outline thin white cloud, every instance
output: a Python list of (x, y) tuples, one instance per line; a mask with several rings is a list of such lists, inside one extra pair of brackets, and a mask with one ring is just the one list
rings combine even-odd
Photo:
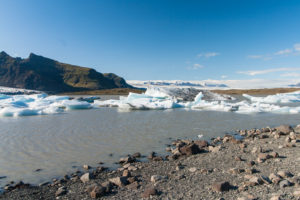
[(296, 43), (298, 44), (294, 44), (294, 50), (296, 51), (300, 51), (300, 43)]
[(283, 72), (300, 71), (300, 68), (271, 68), (273, 69), (258, 70), (250, 71), (252, 70), (248, 71), (239, 71), (236, 73), (240, 74), (243, 74), (252, 76), (266, 74), (276, 72)]
[(251, 59), (261, 59), (267, 61), (265, 60), (270, 60), (275, 57), (280, 56), (300, 55), (299, 52), (300, 54), (300, 43), (295, 43), (297, 44), (294, 44), (292, 48), (287, 48), (276, 52), (271, 54), (259, 55), (248, 55), (247, 57)]
[(193, 70), (197, 70), (203, 68), (204, 68), (204, 66), (200, 64), (196, 63), (194, 64), (190, 67), (188, 67), (188, 69)]
[(200, 69), (204, 67), (203, 65), (197, 63), (195, 64), (194, 64), (192, 68), (196, 70), (196, 69)]
[(221, 78), (224, 79), (228, 77), (226, 75), (222, 75)]
[(274, 54), (276, 55), (287, 55), (292, 53), (294, 51), (291, 49), (286, 49), (279, 51)]
[(292, 73), (286, 73), (279, 75), (282, 77), (300, 77), (300, 73), (296, 73), (294, 72)]
[(198, 58), (203, 57), (207, 58), (214, 57), (220, 55), (220, 53), (216, 52), (209, 52), (205, 53), (201, 53), (197, 55)]
[(248, 55), (248, 58), (255, 59), (259, 59), (263, 58), (263, 55)]

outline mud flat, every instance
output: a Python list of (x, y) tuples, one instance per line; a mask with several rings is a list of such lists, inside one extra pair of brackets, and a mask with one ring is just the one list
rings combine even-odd
[(213, 139), (209, 142), (201, 140), (194, 141), (188, 140), (180, 140), (174, 141), (165, 150), (170, 153), (163, 156), (152, 153), (147, 156), (150, 162), (138, 162), (141, 158), (139, 152), (129, 156), (119, 159), (120, 167), (116, 170), (111, 170), (104, 168), (102, 163), (94, 167), (83, 165), (84, 171), (78, 171), (61, 179), (35, 186), (22, 183), (12, 183), (6, 186), (5, 190), (0, 199), (96, 199), (145, 199), (149, 198), (156, 199), (237, 199), (241, 200), (254, 199), (262, 199), (275, 200), (284, 199), (291, 200), (300, 198), (300, 126), (292, 127), (284, 125), (274, 128), (265, 127), (261, 129), (243, 130), (237, 131), (237, 135), (227, 135)]

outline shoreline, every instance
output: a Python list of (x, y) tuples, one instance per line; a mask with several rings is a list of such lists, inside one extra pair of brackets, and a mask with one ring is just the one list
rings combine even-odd
[[(207, 89), (209, 91), (220, 94), (233, 95), (239, 95), (243, 94), (254, 95), (273, 95), (279, 93), (288, 93), (298, 91), (300, 91), (300, 88), (266, 88), (262, 89), (212, 89), (214, 90)], [(130, 91), (131, 92), (136, 93), (144, 93), (146, 89), (140, 88), (133, 88), (135, 89), (127, 88), (115, 88), (117, 89), (96, 90), (86, 91), (72, 92), (68, 92), (58, 93), (55, 95), (128, 95)], [(202, 88), (201, 88), (195, 88), (201, 90), (206, 90)]]
[(233, 89), (215, 90), (211, 90), (211, 91), (219, 94), (236, 95), (248, 94), (249, 95), (274, 95), (280, 93), (288, 93), (298, 91), (300, 91), (300, 88), (266, 88), (264, 89)]
[(209, 143), (202, 140), (175, 140), (166, 149), (170, 153), (165, 156), (160, 156), (153, 153), (148, 156), (149, 162), (139, 162), (140, 157), (139, 153), (120, 159), (120, 168), (113, 170), (106, 169), (101, 163), (98, 167), (82, 166), (86, 169), (82, 172), (78, 171), (61, 179), (35, 186), (22, 183), (16, 183), (6, 187), (6, 193), (0, 195), (0, 199), (93, 199), (93, 197), (104, 199), (134, 199), (147, 198), (151, 195), (155, 199), (239, 199), (268, 199), (272, 198), (276, 199), (300, 199), (300, 125), (293, 128), (289, 126), (280, 126), (276, 128), (267, 128), (238, 131), (242, 139), (238, 140), (231, 135), (216, 138)]

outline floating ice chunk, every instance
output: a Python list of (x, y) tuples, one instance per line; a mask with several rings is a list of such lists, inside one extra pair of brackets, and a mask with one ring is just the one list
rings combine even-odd
[(245, 94), (243, 94), (243, 96), (253, 102), (271, 103), (287, 103), (300, 102), (300, 91), (296, 91), (298, 92), (286, 93), (281, 93), (274, 95), (269, 95), (265, 97), (256, 97)]
[(172, 90), (172, 87), (171, 89), (163, 88), (155, 87), (151, 87), (146, 90), (145, 95), (151, 96), (152, 98), (155, 97), (164, 98), (173, 97), (170, 94)]
[[(252, 97), (248, 95), (243, 95), (254, 102), (242, 101), (235, 103), (224, 101), (225, 100), (211, 101), (203, 100), (204, 95), (201, 91), (195, 96), (194, 101), (182, 102), (178, 102), (174, 96), (170, 96), (171, 93), (176, 94), (180, 93), (178, 89), (172, 91), (171, 89), (161, 89), (149, 88), (145, 94), (139, 94), (131, 93), (126, 97), (120, 97), (120, 100), (95, 101), (94, 106), (100, 106), (119, 107), (120, 110), (155, 110), (166, 109), (183, 108), (199, 110), (209, 110), (229, 112), (246, 113), (244, 114), (253, 113), (269, 112), (276, 113), (300, 113), (300, 107), (280, 107), (282, 106), (266, 103), (259, 96), (258, 102), (256, 97)], [(287, 99), (295, 101), (297, 93), (292, 93)], [(273, 100), (274, 103), (274, 96), (272, 96)]]
[(64, 100), (59, 103), (61, 106), (59, 107), (66, 107), (67, 110), (73, 110), (84, 109), (88, 109), (92, 108), (91, 104), (87, 102), (78, 101), (76, 100)]
[(84, 109), (88, 109), (92, 107), (89, 103), (76, 100), (69, 100), (70, 98), (66, 96), (48, 96), (45, 94), (35, 94), (31, 95), (0, 95), (0, 116), (9, 117), (16, 116), (14, 117), (23, 116), (39, 115), (48, 114), (52, 114), (64, 112), (66, 110)]

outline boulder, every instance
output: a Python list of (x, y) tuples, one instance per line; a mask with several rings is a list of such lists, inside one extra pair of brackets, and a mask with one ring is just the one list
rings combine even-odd
[(225, 181), (226, 182), (217, 182), (212, 185), (212, 190), (217, 191), (215, 192), (220, 192), (229, 191), (231, 188), (231, 186), (229, 182)]
[(282, 125), (280, 126), (275, 128), (277, 131), (285, 135), (286, 135), (293, 131), (293, 128), (291, 126), (287, 125)]
[(109, 179), (109, 183), (110, 182), (115, 185), (119, 187), (123, 187), (127, 185), (128, 183), (127, 178), (125, 177), (117, 177)]
[(199, 145), (193, 144), (188, 144), (190, 145), (186, 145), (180, 148), (179, 150), (183, 155), (187, 155), (187, 156), (200, 153), (203, 151), (197, 146)]
[(198, 140), (194, 141), (194, 142), (200, 149), (206, 147), (208, 147), (209, 143), (207, 141), (203, 140)]
[(128, 156), (126, 157), (120, 158), (119, 163), (132, 163), (136, 161), (135, 157)]

